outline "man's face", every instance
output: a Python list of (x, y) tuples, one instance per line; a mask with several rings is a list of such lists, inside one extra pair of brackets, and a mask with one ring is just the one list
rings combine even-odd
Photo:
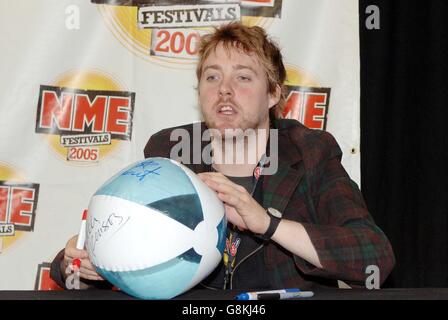
[(204, 62), (199, 83), (199, 101), (206, 124), (210, 128), (218, 129), (224, 135), (224, 129), (248, 129), (269, 128), (269, 108), (275, 105), (279, 99), (279, 94), (268, 94), (266, 73), (255, 55), (248, 55), (234, 48), (227, 51), (220, 43)]

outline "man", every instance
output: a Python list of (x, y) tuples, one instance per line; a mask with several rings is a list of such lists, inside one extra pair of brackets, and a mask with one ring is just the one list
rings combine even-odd
[[(381, 283), (385, 280), (395, 262), (393, 251), (387, 238), (370, 217), (358, 187), (351, 180), (340, 163), (341, 151), (335, 140), (328, 132), (307, 129), (297, 121), (278, 119), (285, 104), (284, 93), (285, 70), (280, 51), (261, 28), (244, 26), (237, 22), (219, 28), (213, 33), (202, 38), (197, 69), (198, 87), (198, 99), (205, 122), (200, 124), (201, 134), (209, 131), (211, 146), (211, 164), (205, 159), (194, 163), (195, 154), (185, 154), (187, 148), (178, 155), (172, 153), (180, 141), (172, 138), (174, 132), (184, 130), (193, 137), (194, 125), (166, 129), (152, 136), (145, 147), (145, 157), (178, 157), (200, 177), (224, 202), (229, 225), (227, 244), (223, 262), (202, 284), (208, 288), (253, 289), (296, 287), (303, 289), (319, 285), (336, 286), (339, 279), (352, 286), (363, 286), (366, 278), (365, 269), (370, 265), (379, 266)], [(56, 278), (74, 258), (81, 258), (81, 278), (100, 281), (85, 251), (75, 249), (76, 236), (67, 243), (64, 260), (54, 263), (51, 274)], [(233, 152), (238, 144), (244, 147), (238, 152)], [(206, 148), (202, 141), (201, 156)]]

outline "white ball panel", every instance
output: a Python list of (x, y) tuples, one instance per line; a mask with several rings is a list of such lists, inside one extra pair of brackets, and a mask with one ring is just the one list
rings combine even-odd
[(222, 257), (220, 253), (216, 247), (206, 255), (202, 256), (201, 262), (197, 271), (191, 281), (191, 285), (189, 288), (193, 287), (195, 285), (207, 277), (218, 265), (221, 261)]
[(194, 231), (194, 236), (193, 247), (196, 252), (201, 255), (207, 255), (208, 253), (213, 251), (217, 244), (218, 238), (218, 234), (216, 226), (215, 226), (207, 221), (201, 221), (197, 226)]
[(93, 264), (101, 268), (111, 271), (127, 271), (144, 269), (167, 261), (187, 251), (193, 246), (195, 237), (193, 231), (184, 225), (172, 219), (158, 211), (124, 199), (110, 196), (98, 195), (91, 198), (87, 226), (87, 248)]

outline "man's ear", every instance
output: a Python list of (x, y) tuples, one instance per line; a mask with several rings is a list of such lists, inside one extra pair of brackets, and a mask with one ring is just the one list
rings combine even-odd
[(277, 105), (280, 100), (281, 94), (281, 90), (282, 92), (280, 85), (277, 84), (275, 89), (274, 93), (269, 93), (269, 109), (270, 109), (276, 105)]

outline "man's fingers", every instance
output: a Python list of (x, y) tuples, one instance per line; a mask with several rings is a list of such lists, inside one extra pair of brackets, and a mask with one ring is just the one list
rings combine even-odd
[(95, 268), (91, 263), (89, 259), (81, 259), (80, 271), (83, 273), (94, 276), (99, 276), (95, 269)]
[(103, 281), (105, 280), (98, 275), (93, 275), (90, 273), (88, 273), (84, 272), (82, 268), (80, 270), (80, 277), (84, 279), (99, 281)]
[(218, 194), (218, 198), (222, 201), (238, 210), (238, 208), (241, 203), (240, 204), (240, 199), (238, 195), (234, 195), (227, 193), (223, 192), (219, 192)]
[(218, 172), (203, 172), (198, 174), (198, 176), (201, 178), (206, 177), (204, 178), (219, 177), (225, 177), (222, 173)]
[(242, 193), (240, 189), (238, 188), (234, 188), (236, 187), (225, 182), (220, 182), (212, 180), (205, 180), (205, 183), (216, 192), (221, 193), (232, 196), (236, 201)]
[(92, 280), (104, 280), (95, 270), (93, 266), (88, 259), (83, 259), (82, 258), (80, 267), (78, 270), (81, 278)]
[(81, 266), (81, 268), (79, 270), (81, 277), (92, 279), (90, 278), (98, 278), (102, 279), (99, 274), (95, 271)]
[(245, 192), (246, 190), (245, 188), (233, 182), (223, 175), (219, 173), (203, 173), (199, 174), (199, 176), (206, 184), (208, 180), (209, 181), (213, 181), (214, 183), (228, 185), (241, 192)]
[(237, 226), (241, 230), (247, 229), (247, 227), (244, 221), (240, 215), (238, 214), (234, 208), (227, 205), (225, 205), (226, 212), (226, 216), (229, 222)]
[[(68, 240), (65, 250), (64, 257), (64, 262), (67, 268), (65, 272), (69, 274), (69, 273), (74, 272), (79, 272), (79, 277), (90, 280), (104, 280), (95, 270), (94, 266), (91, 263), (88, 254), (86, 250), (81, 250), (76, 248), (77, 236), (75, 236)], [(73, 260), (78, 259), (80, 260), (80, 264), (79, 268), (73, 265)]]
[(78, 258), (79, 259), (84, 259), (88, 258), (88, 254), (86, 250), (81, 250), (74, 248), (66, 248), (65, 251), (65, 256), (72, 259)]
[(81, 265), (88, 269), (93, 270), (95, 270), (95, 267), (94, 267), (89, 259), (84, 259), (80, 261), (82, 262)]

